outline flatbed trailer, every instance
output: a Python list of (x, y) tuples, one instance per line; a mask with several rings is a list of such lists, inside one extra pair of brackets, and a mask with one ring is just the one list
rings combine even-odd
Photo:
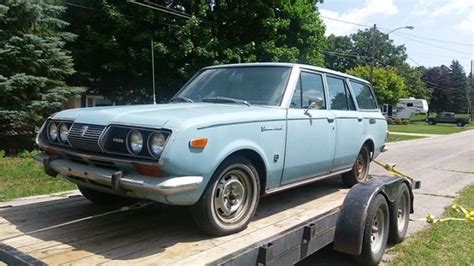
[[(38, 232), (34, 231), (113, 210), (96, 206), (86, 200), (77, 192), (51, 197), (44, 197), (0, 203), (0, 260), (8, 264), (72, 264), (153, 264), (200, 265), (204, 264), (219, 265), (289, 265), (298, 262), (337, 239), (341, 251), (357, 253), (357, 233), (346, 233), (353, 227), (359, 231), (356, 215), (363, 213), (373, 195), (360, 196), (361, 201), (356, 200), (359, 196), (344, 187), (337, 177), (262, 198), (255, 217), (244, 231), (223, 237), (211, 237), (200, 232), (194, 225), (185, 207), (153, 205), (141, 209), (126, 211), (53, 228)], [(371, 180), (388, 180), (372, 182), (374, 193), (384, 193), (384, 184), (391, 183), (394, 178), (378, 177)], [(345, 221), (353, 212), (356, 217), (349, 219), (352, 224)], [(399, 178), (394, 184), (400, 185), (404, 181)], [(346, 217), (341, 222), (341, 216)]]

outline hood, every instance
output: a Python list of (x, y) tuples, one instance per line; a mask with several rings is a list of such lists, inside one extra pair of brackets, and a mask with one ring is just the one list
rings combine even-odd
[(229, 123), (242, 122), (252, 120), (279, 119), (283, 118), (285, 114), (284, 109), (276, 107), (252, 106), (247, 106), (239, 104), (196, 103), (171, 103), (169, 104), (147, 105), (135, 105), (73, 109), (65, 110), (58, 113), (53, 117), (56, 119), (71, 119), (78, 123), (103, 125), (116, 124), (133, 124), (147, 126), (155, 126), (174, 128), (182, 126), (208, 126), (221, 123)]

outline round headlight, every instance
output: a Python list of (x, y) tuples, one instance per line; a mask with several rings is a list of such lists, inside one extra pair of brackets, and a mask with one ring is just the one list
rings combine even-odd
[(66, 143), (67, 141), (69, 130), (66, 124), (65, 125), (64, 123), (60, 125), (59, 130), (59, 138), (61, 142)]
[(160, 155), (164, 147), (166, 140), (166, 138), (164, 134), (162, 133), (155, 133), (151, 136), (150, 143), (150, 149), (152, 154), (156, 156)]
[(49, 137), (51, 141), (56, 141), (58, 136), (58, 129), (57, 124), (53, 122), (49, 126)]
[(129, 147), (132, 152), (136, 154), (140, 153), (143, 147), (143, 138), (142, 134), (138, 131), (132, 131), (129, 136)]

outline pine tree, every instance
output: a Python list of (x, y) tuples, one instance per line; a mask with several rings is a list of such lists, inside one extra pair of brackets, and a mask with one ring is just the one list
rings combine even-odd
[(450, 69), (450, 74), (452, 85), (454, 99), (449, 108), (452, 112), (467, 113), (468, 109), (469, 102), (468, 95), (468, 80), (464, 70), (461, 64), (457, 60), (453, 60)]
[(23, 0), (5, 0), (0, 6), (0, 111), (0, 131), (3, 144), (6, 137), (16, 135), (32, 135), (35, 129), (46, 116), (59, 109), (62, 103), (70, 97), (81, 92), (83, 88), (69, 87), (64, 80), (74, 72), (72, 58), (69, 53), (64, 47), (67, 41), (71, 41), (75, 36), (62, 30), (68, 24), (59, 18), (64, 11), (63, 7), (49, 4), (45, 1)]

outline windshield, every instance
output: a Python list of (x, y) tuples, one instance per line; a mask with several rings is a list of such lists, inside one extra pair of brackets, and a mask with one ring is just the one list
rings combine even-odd
[(174, 98), (183, 100), (190, 102), (215, 102), (244, 103), (260, 105), (280, 105), (289, 76), (291, 71), (291, 67), (267, 66), (251, 66), (247, 67), (228, 67), (207, 69), (202, 71), (183, 88)]

